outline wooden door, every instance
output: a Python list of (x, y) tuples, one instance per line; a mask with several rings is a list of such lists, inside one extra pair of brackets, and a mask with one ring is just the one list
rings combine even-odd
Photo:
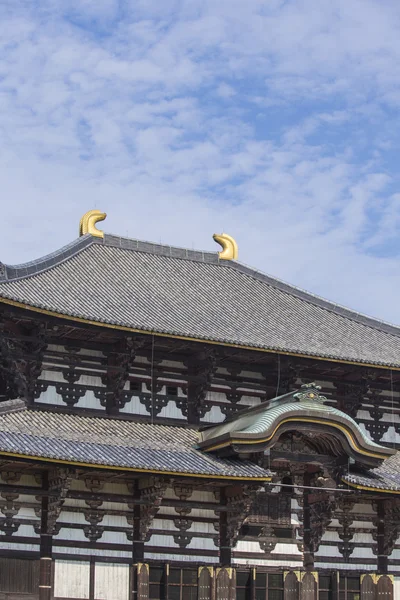
[(231, 583), (230, 579), (229, 574), (226, 568), (222, 568), (217, 572), (216, 583), (216, 600), (230, 600), (230, 591)]
[(370, 574), (363, 576), (361, 587), (361, 600), (376, 600), (376, 586)]
[(380, 600), (393, 600), (394, 596), (393, 591), (393, 585), (392, 581), (390, 577), (386, 575), (378, 576), (378, 580), (376, 586), (377, 598)]
[(284, 577), (284, 600), (298, 600), (299, 594), (299, 585), (297, 577), (294, 572), (287, 572)]
[(212, 576), (209, 567), (201, 567), (199, 572), (198, 591), (198, 600), (211, 600), (212, 588)]
[(149, 596), (149, 569), (148, 565), (144, 564), (138, 564), (137, 566), (138, 572), (137, 570), (138, 584), (138, 600), (148, 600)]
[(317, 584), (316, 578), (312, 572), (306, 572), (303, 577), (301, 584), (301, 597), (300, 595), (301, 600), (317, 600), (318, 595)]

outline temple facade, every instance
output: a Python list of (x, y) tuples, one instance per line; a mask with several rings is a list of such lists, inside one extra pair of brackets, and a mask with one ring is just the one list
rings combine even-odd
[(0, 600), (382, 600), (400, 598), (400, 329), (321, 299), (239, 263), (236, 241), (226, 234), (213, 236), (222, 249), (214, 253), (164, 246), (103, 233), (96, 225), (106, 215), (92, 210), (81, 219), (78, 240), (41, 259), (18, 266), (0, 265)]

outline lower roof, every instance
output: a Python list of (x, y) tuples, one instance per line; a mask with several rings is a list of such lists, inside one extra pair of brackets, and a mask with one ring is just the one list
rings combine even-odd
[(349, 473), (342, 479), (351, 486), (361, 490), (380, 491), (385, 491), (391, 493), (400, 494), (400, 452), (397, 452), (395, 455), (385, 460), (378, 468), (369, 471)]
[(141, 472), (200, 477), (206, 477), (212, 479), (232, 479), (268, 481), (271, 477), (271, 472), (251, 462), (229, 459), (221, 459), (204, 453), (194, 448), (198, 438), (198, 432), (194, 429), (145, 423), (131, 422), (103, 417), (91, 417), (31, 409), (27, 408), (22, 401), (15, 400), (0, 403), (0, 455), (81, 466)]

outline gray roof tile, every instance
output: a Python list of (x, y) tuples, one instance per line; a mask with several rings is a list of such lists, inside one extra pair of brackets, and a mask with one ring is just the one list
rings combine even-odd
[[(3, 403), (3, 411), (0, 415), (0, 453), (10, 453), (26, 457), (37, 457), (51, 461), (68, 461), (72, 463), (104, 466), (114, 468), (183, 474), (206, 475), (211, 478), (249, 478), (268, 479), (270, 472), (257, 465), (245, 461), (222, 459), (206, 454), (194, 448), (199, 434), (193, 429), (127, 421), (97, 417), (89, 417), (45, 411), (23, 409), (14, 405), (12, 401)], [(10, 408), (10, 412), (6, 412), (6, 405)]]
[(400, 328), (359, 314), (331, 303), (232, 261), (219, 261), (217, 253), (203, 253), (109, 236), (102, 240), (85, 236), (75, 243), (44, 259), (18, 267), (6, 267), (6, 279), (0, 282), (0, 297), (68, 316), (81, 318), (96, 322), (151, 332), (247, 347), (363, 363), (400, 367)]
[(380, 490), (388, 490), (400, 492), (400, 453), (399, 451), (394, 455), (385, 460), (378, 468), (363, 472), (354, 472), (344, 477), (344, 480), (352, 484)]

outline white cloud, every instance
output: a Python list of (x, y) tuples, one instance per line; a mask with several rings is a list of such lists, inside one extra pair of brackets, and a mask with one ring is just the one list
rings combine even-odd
[(212, 232), (226, 230), (238, 239), (242, 261), (325, 296), (392, 321), (399, 321), (396, 296), (400, 289), (400, 246), (397, 241), (400, 218), (399, 185), (396, 165), (400, 50), (398, 35), (400, 7), (395, 0), (319, 0), (228, 0), (105, 1), (45, 0), (39, 3), (15, 0), (2, 3), (0, 38), (3, 59), (0, 69), (0, 179), (3, 202), (3, 227), (0, 242), (0, 260), (10, 262), (29, 260), (49, 252), (74, 238), (80, 216), (93, 206), (109, 212), (104, 228), (112, 233), (213, 250)]

